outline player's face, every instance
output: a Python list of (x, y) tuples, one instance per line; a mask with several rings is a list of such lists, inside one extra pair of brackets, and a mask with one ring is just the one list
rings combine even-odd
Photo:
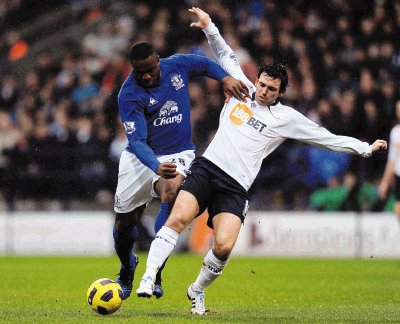
[(131, 62), (135, 78), (137, 82), (141, 87), (146, 88), (151, 88), (159, 85), (160, 75), (159, 57), (156, 55), (152, 55), (147, 58), (140, 60), (134, 60)]
[(256, 92), (255, 99), (258, 104), (263, 106), (268, 105), (274, 102), (277, 98), (284, 94), (279, 92), (281, 81), (280, 79), (275, 79), (271, 77), (264, 73), (262, 73), (259, 78), (255, 83), (256, 87)]

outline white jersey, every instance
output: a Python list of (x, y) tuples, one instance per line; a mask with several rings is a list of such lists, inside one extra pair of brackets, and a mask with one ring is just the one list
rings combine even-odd
[(244, 102), (231, 98), (225, 105), (221, 113), (219, 127), (215, 136), (203, 156), (212, 162), (240, 183), (246, 190), (250, 188), (260, 170), (263, 159), (271, 153), (288, 138), (297, 140), (337, 152), (358, 154), (368, 158), (372, 153), (372, 149), (369, 144), (351, 137), (334, 135), (326, 129), (318, 125), (292, 108), (278, 103), (267, 106), (258, 105), (254, 98), (255, 85), (247, 79), (240, 67), (231, 48), (227, 45), (214, 24), (210, 24), (204, 31), (214, 54), (223, 68), (234, 77), (243, 81), (249, 88), (252, 98)]
[(396, 176), (400, 177), (400, 124), (394, 127), (391, 131), (390, 136), (390, 142), (388, 159), (394, 163), (394, 172)]

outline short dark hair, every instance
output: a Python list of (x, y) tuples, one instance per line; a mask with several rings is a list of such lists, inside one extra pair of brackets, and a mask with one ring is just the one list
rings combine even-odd
[(269, 64), (263, 65), (259, 67), (258, 77), (259, 79), (260, 75), (264, 73), (273, 78), (278, 78), (282, 81), (281, 82), (279, 93), (284, 93), (288, 85), (288, 73), (285, 67), (282, 63), (272, 63), (274, 64)]
[(152, 55), (157, 53), (153, 45), (149, 42), (145, 41), (134, 43), (130, 49), (129, 56), (130, 62), (134, 61), (135, 60), (140, 60), (145, 59)]

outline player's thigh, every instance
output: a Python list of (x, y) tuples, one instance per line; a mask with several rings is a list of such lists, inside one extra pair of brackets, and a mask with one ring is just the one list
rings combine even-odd
[(228, 212), (221, 212), (213, 217), (212, 219), (214, 234), (214, 253), (224, 255), (228, 257), (234, 246), (237, 240), (240, 230), (242, 224), (242, 220), (238, 216)]
[(177, 195), (179, 188), (181, 184), (185, 178), (182, 174), (179, 173), (175, 178), (171, 179), (165, 179), (160, 177), (156, 183), (156, 189), (159, 194), (161, 201), (172, 202), (173, 202)]
[(115, 213), (115, 229), (119, 232), (130, 235), (131, 234), (133, 229), (138, 223), (145, 209), (146, 205), (142, 205), (127, 213)]
[(140, 162), (135, 155), (125, 151), (122, 152), (119, 167), (118, 182), (116, 190), (114, 205), (114, 211), (121, 214), (130, 212), (139, 207), (150, 202), (152, 199), (152, 181), (154, 172)]
[(198, 215), (200, 210), (198, 202), (195, 196), (191, 193), (184, 190), (181, 190), (178, 195), (173, 207), (170, 215), (167, 220), (165, 225), (173, 229), (179, 233)]

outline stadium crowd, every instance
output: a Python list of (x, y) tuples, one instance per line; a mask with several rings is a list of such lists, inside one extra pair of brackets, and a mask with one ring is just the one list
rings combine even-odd
[[(35, 17), (15, 14), (15, 7), (25, 13), (31, 1), (0, 1), (0, 23), (2, 36), (0, 56), (0, 189), (10, 210), (14, 209), (16, 199), (27, 197), (38, 199), (50, 197), (60, 200), (64, 209), (68, 209), (72, 199), (100, 200), (112, 196), (116, 185), (119, 157), (127, 142), (124, 130), (118, 117), (117, 97), (121, 84), (131, 71), (127, 55), (130, 46), (134, 41), (147, 40), (153, 43), (162, 58), (177, 52), (211, 55), (201, 32), (189, 28), (191, 17), (186, 10), (195, 4), (209, 12), (234, 51), (249, 80), (256, 80), (258, 65), (276, 61), (283, 62), (289, 70), (289, 86), (283, 101), (336, 134), (352, 136), (371, 143), (377, 138), (388, 139), (389, 133), (396, 122), (395, 107), (400, 104), (400, 0), (376, 0), (357, 1), (343, 0), (311, 1), (302, 0), (290, 1), (267, 0), (239, 1), (167, 1), (164, 7), (160, 1), (120, 1), (129, 4), (131, 9), (114, 19), (107, 19), (110, 4), (107, 0), (100, 5), (94, 1), (64, 1), (66, 6), (77, 8), (70, 23), (90, 26), (97, 22), (96, 32), (89, 31), (74, 42), (64, 39), (33, 56), (30, 63), (31, 69), (20, 73), (17, 62), (23, 57), (13, 56), (15, 45), (22, 40), (27, 44), (23, 56), (28, 56), (33, 45), (18, 32)], [(251, 192), (253, 209), (382, 210), (386, 205), (377, 197), (377, 189), (386, 161), (386, 153), (367, 159), (325, 151), (300, 144), (291, 143), (283, 146), (266, 159)], [(198, 153), (202, 153), (217, 129), (221, 104), (224, 100), (219, 83), (207, 78), (190, 83), (191, 113), (194, 140)], [(38, 18), (46, 19), (45, 10), (53, 9), (56, 2), (52, 0)]]

